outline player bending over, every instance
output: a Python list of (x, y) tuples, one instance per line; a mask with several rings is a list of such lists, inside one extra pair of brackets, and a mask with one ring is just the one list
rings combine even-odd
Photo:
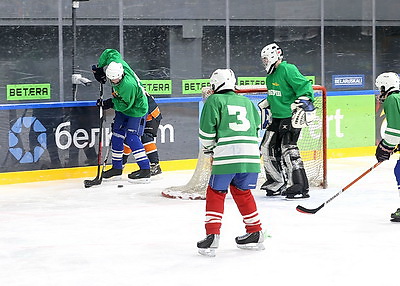
[(196, 244), (201, 255), (215, 256), (215, 250), (219, 245), (221, 222), (224, 211), (224, 203), (228, 188), (243, 218), (247, 234), (235, 238), (238, 248), (262, 250), (264, 238), (256, 205), (254, 198), (250, 190), (255, 188), (260, 170), (260, 158), (258, 144), (258, 131), (260, 124), (260, 120), (257, 110), (251, 101), (247, 98), (234, 92), (236, 77), (231, 69), (218, 69), (211, 75), (210, 82), (213, 94), (209, 96), (204, 105), (201, 115), (200, 121), (199, 136), (204, 152), (212, 157), (212, 172), (206, 192), (206, 217), (205, 226), (207, 237)]
[[(388, 160), (398, 144), (400, 143), (400, 80), (398, 74), (393, 72), (385, 72), (378, 76), (375, 83), (380, 92), (377, 96), (377, 100), (382, 103), (386, 117), (387, 123), (383, 138), (378, 145), (376, 149), (376, 159), (380, 162)], [(399, 193), (400, 191), (400, 159), (398, 159), (394, 171), (397, 182)], [(400, 207), (395, 212), (391, 214), (391, 221), (400, 222)]]
[[(98, 100), (97, 104), (104, 109), (114, 108), (115, 112), (114, 121), (112, 125), (112, 136), (111, 140), (112, 152), (112, 168), (103, 173), (103, 180), (109, 180), (121, 177), (123, 170), (123, 147), (124, 141), (129, 146), (133, 153), (140, 170), (133, 172), (127, 176), (131, 182), (135, 182), (146, 183), (150, 182), (150, 163), (140, 139), (143, 133), (146, 120), (145, 117), (148, 111), (148, 103), (143, 86), (135, 73), (127, 63), (122, 58), (119, 52), (113, 49), (105, 49), (100, 57), (97, 66), (92, 67), (95, 78), (102, 84), (106, 82), (106, 77), (110, 80), (113, 91), (113, 97), (104, 101)], [(105, 74), (103, 69), (106, 65), (107, 67)]]

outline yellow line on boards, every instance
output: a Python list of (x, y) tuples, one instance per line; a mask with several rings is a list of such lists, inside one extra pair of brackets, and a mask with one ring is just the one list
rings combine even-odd
[[(97, 166), (92, 166), (88, 167), (81, 167), (57, 169), (42, 170), (18, 172), (0, 173), (0, 185), (14, 184), (21, 183), (34, 182), (69, 179), (77, 178), (88, 179), (94, 179), (97, 174)], [(163, 171), (190, 170), (196, 168), (197, 159), (187, 159), (183, 160), (176, 160), (160, 162), (161, 167)], [(123, 173), (129, 173), (137, 169), (137, 164), (127, 164)], [(106, 166), (106, 170), (111, 166)]]
[[(30, 171), (4, 173), (0, 173), (0, 185), (14, 184), (19, 183), (35, 182), (68, 179), (78, 178), (87, 179), (92, 179), (96, 177), (97, 171), (97, 166), (91, 166), (89, 167), (82, 167), (57, 169)], [(356, 147), (352, 148), (330, 149), (328, 151), (328, 159), (338, 158), (371, 156), (375, 154), (376, 146), (371, 146), (367, 147)], [(159, 162), (163, 171), (194, 170), (197, 163), (197, 159), (186, 159), (184, 160), (177, 160), (165, 161)], [(137, 169), (137, 165), (133, 163), (134, 164), (127, 164), (123, 173), (129, 173)], [(108, 165), (106, 169), (110, 168)]]

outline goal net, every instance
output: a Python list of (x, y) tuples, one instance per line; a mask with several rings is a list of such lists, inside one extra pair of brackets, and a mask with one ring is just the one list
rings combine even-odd
[[(327, 168), (326, 164), (327, 160), (326, 107), (326, 90), (323, 86), (315, 85), (313, 86), (315, 98), (314, 106), (316, 107), (317, 115), (315, 120), (308, 126), (302, 129), (298, 144), (310, 186), (323, 188), (327, 188)], [(211, 172), (211, 157), (205, 156), (199, 147), (198, 161), (194, 172), (187, 185), (170, 187), (161, 192), (164, 197), (191, 200), (205, 199), (205, 194)], [(236, 86), (235, 92), (242, 94), (248, 97), (256, 104), (267, 96), (267, 89), (263, 86)], [(265, 181), (265, 172), (263, 166), (261, 166), (261, 172), (258, 182), (258, 189)], [(213, 93), (210, 87), (205, 87), (202, 91), (203, 100)], [(261, 141), (263, 134), (260, 134), (260, 141)], [(259, 163), (262, 164), (262, 159)]]

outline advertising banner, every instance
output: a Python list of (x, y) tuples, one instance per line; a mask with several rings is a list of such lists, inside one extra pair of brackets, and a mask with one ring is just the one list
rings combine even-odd
[[(3, 123), (0, 128), (0, 172), (9, 172), (52, 169), (97, 165), (97, 156), (99, 141), (99, 112), (96, 106), (49, 108), (15, 109), (0, 110), (0, 119)], [(159, 104), (163, 117), (158, 131), (157, 144), (161, 160), (172, 160), (197, 158), (198, 152), (198, 102), (187, 103)], [(114, 109), (105, 111), (104, 133), (104, 152), (106, 152), (111, 134), (111, 125), (114, 115)], [(134, 162), (132, 155), (128, 162)]]
[(360, 88), (364, 87), (365, 81), (365, 75), (361, 74), (359, 75), (332, 75), (332, 87), (335, 88)]
[(352, 96), (336, 96), (328, 97), (328, 116), (327, 120), (328, 136), (328, 149), (357, 147), (375, 146), (375, 100), (374, 95), (354, 95)]
[(50, 84), (16, 84), (14, 85), (7, 85), (6, 88), (7, 101), (16, 100), (34, 100), (51, 99), (51, 91)]
[[(38, 108), (15, 108), (7, 106), (0, 109), (0, 119), (2, 123), (0, 127), (0, 173), (8, 172), (53, 169), (97, 165), (97, 156), (99, 141), (99, 111), (94, 102), (87, 106), (76, 106), (60, 107), (64, 103), (56, 103), (52, 109), (52, 104), (35, 104), (44, 107)], [(376, 112), (374, 95), (354, 95), (350, 96), (328, 96), (327, 124), (328, 132), (328, 149), (374, 146), (385, 123), (384, 116), (378, 107)], [(161, 161), (189, 159), (197, 158), (199, 150), (198, 132), (199, 120), (199, 110), (203, 106), (199, 97), (199, 101), (183, 102), (173, 99), (159, 99), (159, 106), (163, 117), (157, 135), (156, 141)], [(111, 135), (111, 125), (114, 115), (114, 110), (110, 109), (105, 112), (104, 133), (104, 153), (108, 148)], [(303, 132), (299, 142), (319, 137), (320, 126), (310, 126)], [(251, 98), (255, 105), (263, 96)], [(132, 155), (127, 162), (135, 162)]]

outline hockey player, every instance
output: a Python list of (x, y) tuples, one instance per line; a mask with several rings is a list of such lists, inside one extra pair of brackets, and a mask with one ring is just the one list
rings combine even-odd
[[(147, 156), (150, 161), (150, 175), (155, 176), (162, 173), (162, 171), (159, 162), (159, 157), (155, 137), (157, 137), (157, 133), (162, 117), (160, 110), (156, 102), (152, 96), (146, 91), (146, 95), (148, 102), (149, 108), (145, 126), (144, 133), (141, 137), (142, 142)], [(125, 165), (131, 152), (132, 152), (128, 145), (124, 143), (123, 166)]]
[[(400, 80), (398, 74), (393, 72), (385, 72), (378, 76), (375, 83), (380, 92), (377, 96), (377, 100), (382, 103), (386, 117), (387, 123), (383, 138), (377, 146), (375, 155), (378, 162), (388, 160), (398, 144), (400, 143)], [(398, 159), (394, 171), (397, 182), (399, 192), (400, 190), (400, 159)], [(400, 207), (395, 212), (391, 214), (391, 221), (400, 222)]]
[(266, 84), (268, 91), (268, 98), (262, 101), (258, 104), (262, 115), (262, 127), (266, 129), (261, 145), (261, 149), (266, 175), (266, 181), (260, 188), (266, 191), (267, 196), (285, 195), (287, 199), (309, 198), (309, 186), (307, 177), (297, 144), (298, 139), (302, 128), (312, 121), (315, 116), (315, 109), (313, 105), (314, 95), (311, 83), (301, 74), (296, 66), (283, 61), (283, 51), (275, 42), (264, 47), (261, 52), (261, 59), (267, 73)]
[(200, 121), (199, 136), (204, 152), (212, 157), (212, 172), (206, 192), (206, 219), (205, 224), (206, 238), (197, 243), (199, 253), (203, 255), (214, 256), (219, 243), (221, 222), (224, 211), (224, 203), (228, 188), (243, 218), (247, 234), (235, 238), (238, 248), (260, 250), (264, 249), (263, 243), (264, 239), (256, 205), (254, 198), (250, 190), (255, 188), (260, 170), (260, 158), (258, 144), (258, 133), (260, 122), (257, 110), (251, 101), (247, 98), (234, 92), (236, 80), (233, 71), (229, 69), (218, 69), (211, 74), (210, 82), (213, 94), (209, 96), (204, 105), (201, 115)]
[[(138, 77), (126, 62), (122, 58), (119, 52), (113, 49), (106, 49), (100, 56), (97, 67), (93, 66), (93, 70), (95, 78), (102, 83), (106, 83), (106, 77), (110, 80), (113, 91), (113, 97), (104, 101), (98, 100), (97, 104), (101, 106), (105, 109), (111, 108), (115, 109), (115, 115), (112, 127), (112, 136), (111, 140), (112, 152), (112, 168), (103, 173), (103, 180), (120, 178), (123, 170), (122, 162), (123, 154), (123, 146), (124, 140), (133, 152), (135, 158), (140, 170), (131, 173), (127, 177), (133, 182), (139, 182), (148, 183), (150, 180), (150, 163), (140, 138), (143, 134), (146, 119), (145, 117), (148, 111), (148, 103), (144, 89)], [(103, 69), (106, 65), (107, 67), (105, 74)]]

